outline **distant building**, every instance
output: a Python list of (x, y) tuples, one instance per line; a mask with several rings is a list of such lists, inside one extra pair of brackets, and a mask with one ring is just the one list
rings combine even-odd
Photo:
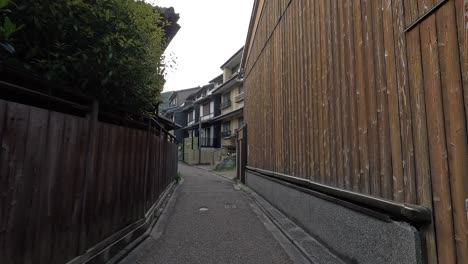
[(185, 89), (181, 90), (173, 91), (170, 97), (169, 98), (169, 109), (171, 108), (180, 106), (185, 102), (186, 98), (201, 88), (199, 87), (195, 87), (193, 88)]
[(181, 103), (179, 98), (174, 93), (169, 100), (169, 107), (164, 114), (169, 117), (176, 112), (180, 114), (180, 119), (174, 118), (175, 122), (183, 127), (182, 132), (176, 133), (178, 139), (183, 135), (183, 143), (184, 161), (188, 163), (207, 163), (214, 164), (221, 161), (223, 157), (231, 155), (236, 152), (235, 136), (235, 132), (243, 123), (243, 102), (244, 98), (242, 83), (238, 78), (239, 67), (243, 49), (241, 48), (221, 66), (223, 73), (211, 80), (207, 85), (194, 89), (191, 94), (185, 97), (185, 101), (179, 107), (171, 108)]
[(220, 123), (213, 120), (214, 118), (220, 114), (219, 106), (220, 102), (219, 96), (214, 95), (211, 93), (215, 86), (212, 82), (209, 84), (204, 86), (187, 98), (183, 108), (185, 114), (187, 125), (183, 128), (185, 132), (184, 147), (184, 161), (191, 164), (194, 163), (208, 163), (213, 164), (219, 160), (219, 158), (214, 158), (213, 153), (220, 148)]
[(159, 109), (158, 107), (159, 113), (165, 112), (164, 111), (169, 108), (169, 99), (171, 96), (173, 92), (172, 91), (170, 92), (164, 92), (160, 94), (160, 96)]
[(221, 99), (220, 108), (221, 114), (213, 120), (221, 122), (221, 136), (222, 140), (221, 145), (231, 152), (236, 152), (235, 135), (236, 130), (242, 126), (244, 122), (243, 116), (244, 100), (244, 90), (242, 81), (238, 78), (240, 62), (242, 56), (243, 48), (241, 48), (228, 60), (221, 66), (223, 73), (223, 83), (215, 88), (212, 92), (215, 95), (219, 95)]
[(186, 117), (183, 111), (184, 104), (187, 98), (188, 97), (195, 92), (201, 88), (199, 87), (192, 88), (180, 90), (169, 92), (170, 94), (167, 99), (167, 103), (164, 108), (160, 113), (167, 118), (171, 120), (175, 123), (181, 127), (172, 132), (179, 142), (183, 142), (184, 135), (184, 131), (185, 130), (181, 129), (187, 125)]
[(210, 84), (206, 85), (201, 88), (194, 94), (192, 103), (193, 107), (191, 113), (199, 115), (197, 116), (198, 121), (194, 122), (193, 116), (188, 115), (187, 119), (191, 119), (192, 123), (185, 128), (189, 133), (192, 131), (197, 130), (200, 136), (200, 146), (203, 147), (220, 148), (220, 123), (214, 121), (214, 118), (220, 114), (220, 110), (219, 106), (220, 102), (220, 97), (211, 93), (214, 88), (214, 84)]

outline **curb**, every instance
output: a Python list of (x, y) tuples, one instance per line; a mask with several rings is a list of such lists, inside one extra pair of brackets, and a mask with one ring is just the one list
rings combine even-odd
[(343, 261), (332, 253), (324, 246), (286, 216), (253, 190), (244, 184), (239, 183), (238, 187), (253, 203), (261, 212), (291, 244), (307, 261), (307, 263), (315, 264), (326, 263), (343, 264)]
[(154, 210), (153, 215), (149, 217), (153, 218), (150, 222), (148, 227), (142, 232), (144, 230), (137, 230), (134, 232), (140, 231), (141, 234), (131, 242), (129, 243), (105, 263), (110, 264), (115, 264), (121, 261), (127, 256), (136, 248), (149, 237), (153, 230), (164, 217), (164, 215), (168, 208), (168, 206), (174, 197), (176, 192), (182, 181), (180, 182), (174, 182), (163, 194), (158, 202), (159, 204)]

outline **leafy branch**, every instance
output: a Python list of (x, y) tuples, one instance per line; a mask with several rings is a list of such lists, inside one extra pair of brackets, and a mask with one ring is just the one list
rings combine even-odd
[[(10, 56), (0, 55), (4, 60), (8, 59), (49, 79), (80, 90), (94, 96), (102, 102), (141, 112), (147, 112), (153, 110), (164, 83), (164, 72), (166, 67), (163, 57), (166, 41), (163, 27), (168, 24), (162, 17), (159, 9), (141, 0), (64, 0), (60, 1), (42, 0), (15, 0), (15, 4), (9, 0), (0, 0), (0, 43), (5, 50), (9, 50)], [(12, 50), (15, 56), (11, 56)]]

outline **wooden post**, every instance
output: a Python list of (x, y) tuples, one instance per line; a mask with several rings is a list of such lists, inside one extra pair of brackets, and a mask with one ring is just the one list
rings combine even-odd
[(161, 127), (159, 127), (159, 138), (158, 157), (158, 172), (159, 170), (158, 177), (159, 177), (158, 182), (158, 196), (162, 193), (161, 188), (161, 182), (163, 179), (164, 172), (162, 169), (163, 161), (162, 163), (163, 144), (165, 144), (164, 141), (163, 132)]
[(201, 120), (201, 116), (199, 116), (199, 120), (198, 135), (198, 163), (201, 164), (201, 131), (202, 127)]
[(241, 128), (236, 131), (236, 176), (240, 181), (240, 172), (241, 168), (240, 163), (240, 140), (241, 140), (239, 136), (242, 128)]
[(92, 104), (90, 113), (88, 113), (87, 117), (89, 124), (89, 131), (88, 138), (87, 153), (85, 167), (85, 176), (82, 184), (83, 188), (81, 212), (81, 217), (79, 246), (80, 254), (86, 251), (87, 238), (86, 235), (86, 208), (87, 196), (89, 180), (93, 175), (94, 169), (97, 144), (98, 128), (99, 102), (95, 100)]
[[(146, 142), (145, 162), (144, 179), (144, 193), (145, 213), (144, 211), (145, 215), (148, 208), (146, 208), (148, 196), (147, 198), (147, 183), (149, 176), (150, 178), (149, 164), (150, 164), (149, 160), (150, 156), (151, 138), (151, 119), (148, 119), (148, 124)], [(150, 208), (151, 204), (151, 202), (149, 206)]]
[(248, 138), (247, 133), (248, 131), (247, 124), (245, 124), (242, 131), (243, 136), (242, 141), (242, 157), (241, 164), (242, 168), (241, 173), (241, 179), (242, 183), (246, 184), (245, 176), (245, 172), (248, 159)]

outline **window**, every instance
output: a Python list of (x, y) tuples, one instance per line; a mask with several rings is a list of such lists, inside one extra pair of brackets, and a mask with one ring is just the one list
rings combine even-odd
[(189, 111), (188, 118), (188, 122), (194, 121), (193, 120), (193, 111), (191, 111), (190, 113)]
[(203, 104), (203, 116), (206, 116), (210, 114), (210, 102)]
[(226, 122), (224, 123), (223, 124), (223, 132), (230, 131), (230, 122)]
[(200, 131), (201, 133), (201, 137), (204, 138), (209, 138), (210, 134), (210, 128), (208, 127), (209, 128), (204, 128)]
[(222, 102), (226, 102), (230, 100), (230, 93), (229, 92), (222, 95)]
[(227, 93), (222, 95), (221, 100), (220, 108), (223, 109), (227, 108), (231, 106), (230, 93), (230, 92)]
[(230, 121), (223, 123), (222, 126), (222, 134), (221, 132), (222, 137), (229, 137), (231, 135), (230, 126)]

